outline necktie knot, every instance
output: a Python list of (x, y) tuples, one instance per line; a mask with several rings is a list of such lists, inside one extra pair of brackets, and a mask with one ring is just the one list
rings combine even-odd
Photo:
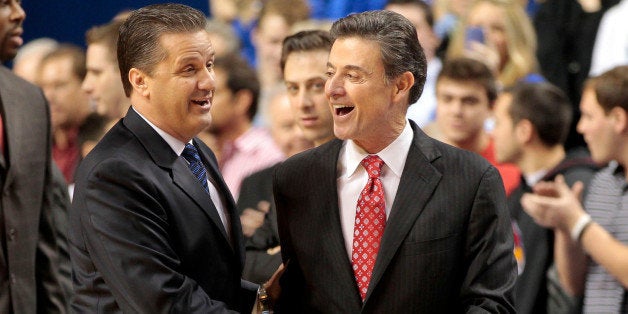
[(207, 174), (204, 166), (200, 158), (198, 151), (194, 145), (187, 143), (181, 155), (185, 159), (189, 162), (188, 166), (193, 174), (200, 183), (206, 192), (209, 193), (209, 187), (207, 181)]
[(201, 162), (199, 154), (195, 146), (189, 143), (187, 143), (181, 155), (183, 157), (190, 163), (199, 162)]
[(363, 166), (367, 171), (369, 178), (374, 179), (376, 179), (380, 177), (381, 169), (384, 163), (382, 159), (379, 156), (375, 155), (369, 155), (363, 159), (361, 163)]

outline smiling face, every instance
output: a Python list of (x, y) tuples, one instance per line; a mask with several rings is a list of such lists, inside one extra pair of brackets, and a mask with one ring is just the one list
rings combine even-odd
[(0, 61), (4, 62), (13, 59), (17, 53), (18, 48), (23, 44), (23, 40), (21, 36), (23, 32), (22, 24), (26, 16), (24, 11), (20, 5), (21, 1), (17, 0), (6, 0), (1, 2), (0, 3)]
[(284, 69), (284, 79), (293, 112), (296, 118), (297, 123), (303, 131), (305, 136), (308, 140), (312, 141), (319, 145), (333, 138), (333, 121), (328, 100), (325, 94), (325, 83), (327, 78), (325, 74), (327, 69), (326, 64), (329, 54), (329, 52), (322, 50), (317, 50), (313, 51), (302, 51), (290, 53), (286, 61)]
[(491, 110), (486, 90), (478, 83), (467, 81), (457, 81), (444, 77), (438, 80), (436, 87), (437, 106), (436, 113), (436, 121), (440, 131), (442, 132), (446, 142), (459, 147), (465, 147), (483, 134), (484, 121), (490, 116)]
[(89, 95), (91, 101), (96, 105), (96, 109), (99, 114), (115, 119), (123, 117), (128, 106), (128, 100), (125, 95), (120, 77), (119, 69), (116, 60), (112, 57), (108, 47), (102, 44), (95, 43), (88, 46), (86, 56), (86, 63), (87, 73), (82, 85), (83, 90)]
[(384, 65), (381, 58), (380, 46), (377, 42), (356, 37), (337, 38), (330, 52), (327, 70), (328, 79), (325, 86), (325, 91), (331, 106), (334, 124), (334, 132), (337, 137), (344, 140), (352, 139), (361, 147), (370, 153), (376, 153), (390, 144), (401, 132), (405, 125), (405, 115), (408, 105), (401, 100), (408, 95), (400, 95), (397, 84), (397, 78), (388, 83), (385, 74)]
[(181, 141), (186, 142), (210, 125), (211, 119), (210, 111), (215, 85), (215, 76), (213, 66), (214, 52), (206, 30), (193, 33), (181, 33), (163, 34), (160, 38), (160, 44), (167, 57), (158, 63), (150, 75), (136, 69), (131, 70), (131, 80), (134, 86), (134, 90), (139, 92), (140, 97), (134, 92), (132, 96), (133, 105), (137, 108), (139, 112), (158, 127)]

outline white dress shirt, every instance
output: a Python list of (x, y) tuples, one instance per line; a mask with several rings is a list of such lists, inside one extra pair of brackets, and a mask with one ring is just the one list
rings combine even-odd
[[(350, 139), (343, 143), (339, 155), (337, 184), (341, 224), (347, 252), (350, 260), (351, 256), (355, 218), (358, 199), (361, 192), (368, 182), (368, 174), (360, 162), (369, 154)], [(380, 177), (384, 190), (385, 198), (386, 219), (388, 219), (395, 197), (413, 138), (413, 132), (407, 120), (405, 126), (400, 135), (388, 146), (376, 154), (384, 161), (381, 172)]]
[[(222, 223), (226, 231), (228, 236), (230, 237), (231, 233), (228, 215), (225, 211), (225, 207), (221, 197), (214, 183), (209, 178), (210, 175), (206, 168), (208, 181), (208, 185), (210, 196), (217, 210), (220, 217)], [(187, 160), (181, 156), (186, 144), (167, 133), (152, 123), (136, 110), (133, 108), (138, 115), (144, 119), (167, 143), (175, 153), (178, 156), (182, 158), (185, 162), (189, 164)], [(192, 140), (188, 143), (192, 144)]]

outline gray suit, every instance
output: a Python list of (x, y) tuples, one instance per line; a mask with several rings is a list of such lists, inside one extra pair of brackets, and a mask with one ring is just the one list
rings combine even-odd
[(48, 106), (41, 90), (11, 73), (7, 68), (0, 66), (0, 100), (5, 131), (5, 152), (0, 158), (0, 170), (2, 187), (0, 215), (0, 232), (3, 249), (0, 253), (0, 313), (66, 312), (67, 303), (66, 298), (70, 288), (69, 273), (69, 261), (67, 257), (66, 234), (67, 187), (62, 183), (54, 183), (54, 166), (51, 160), (51, 142), (49, 112)]
[(281, 279), (282, 293), (277, 312), (366, 313), (443, 313), (484, 311), (495, 312), (514, 312), (511, 295), (516, 276), (511, 227), (502, 182), (496, 169), (478, 155), (443, 144), (428, 137), (412, 122), (414, 137), (387, 224), (364, 304), (360, 299), (350, 260), (346, 252), (340, 221), (337, 186), (337, 163), (342, 143), (339, 139), (292, 157), (279, 166), (274, 176), (274, 190), (283, 258), (288, 267)]

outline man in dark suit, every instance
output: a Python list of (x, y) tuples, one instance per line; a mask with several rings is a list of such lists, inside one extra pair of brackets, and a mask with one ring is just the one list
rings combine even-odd
[(281, 281), (282, 291), (276, 309), (283, 312), (362, 313), (393, 313), (514, 312), (511, 293), (516, 277), (512, 235), (502, 182), (496, 169), (478, 155), (449, 146), (427, 137), (416, 125), (405, 118), (408, 105), (415, 102), (421, 93), (425, 79), (426, 62), (413, 25), (399, 14), (387, 11), (371, 11), (346, 17), (335, 22), (331, 31), (334, 42), (329, 58), (325, 90), (333, 112), (335, 140), (290, 158), (278, 167), (274, 177), (274, 189), (283, 260), (286, 268)]
[[(49, 108), (41, 90), (14, 75), (5, 66), (0, 66), (0, 274), (0, 313), (65, 313), (70, 284), (66, 239), (68, 195), (67, 188), (61, 175), (52, 162)], [(12, 0), (0, 5), (0, 61), (5, 62), (12, 60), (22, 43), (22, 23), (26, 16), (18, 1)]]
[(74, 201), (70, 213), (70, 237), (75, 296), (71, 308), (77, 312), (167, 313), (251, 312), (257, 286), (240, 279), (244, 256), (244, 250), (241, 228), (233, 200), (219, 172), (214, 153), (194, 136), (209, 126), (211, 120), (210, 109), (215, 91), (214, 51), (205, 28), (205, 16), (199, 11), (181, 4), (157, 4), (134, 11), (121, 27), (118, 45), (118, 59), (126, 95), (130, 97), (132, 105), (125, 117), (112, 128), (86, 158), (78, 169)]

